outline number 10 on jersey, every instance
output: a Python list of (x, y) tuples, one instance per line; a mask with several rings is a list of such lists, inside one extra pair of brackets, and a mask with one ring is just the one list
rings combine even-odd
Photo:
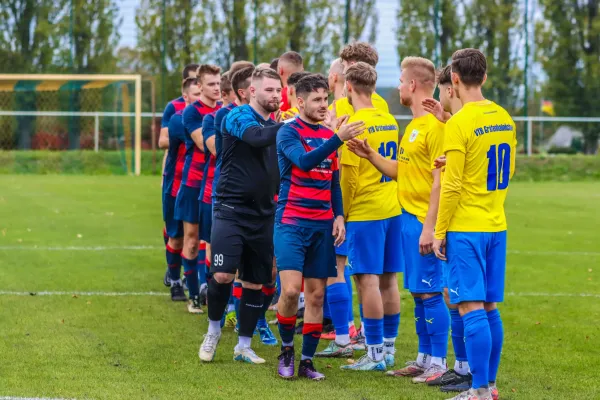
[(510, 175), (511, 146), (505, 142), (498, 145), (492, 145), (487, 153), (488, 163), (487, 186), (487, 191), (503, 190), (508, 187)]

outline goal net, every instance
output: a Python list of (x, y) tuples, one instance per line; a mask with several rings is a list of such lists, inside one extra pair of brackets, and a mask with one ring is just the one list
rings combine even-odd
[[(155, 118), (148, 118), (142, 122), (142, 80), (140, 75), (54, 75), (0, 74), (0, 156), (2, 168), (11, 172), (64, 173), (123, 173), (140, 175), (142, 167), (142, 148), (151, 148), (157, 133)], [(153, 98), (151, 82), (145, 82), (146, 98)], [(155, 104), (147, 104), (146, 109), (153, 108)]]

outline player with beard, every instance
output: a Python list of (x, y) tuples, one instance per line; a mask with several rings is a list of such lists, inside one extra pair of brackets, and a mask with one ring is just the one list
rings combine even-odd
[(228, 303), (233, 281), (237, 272), (242, 283), (242, 292), (240, 302), (238, 343), (234, 350), (234, 360), (257, 364), (266, 362), (251, 349), (251, 339), (264, 305), (263, 285), (273, 283), (273, 231), (275, 207), (274, 198), (279, 181), (275, 143), (278, 129), (284, 125), (269, 118), (271, 113), (278, 111), (281, 98), (281, 80), (275, 71), (268, 69), (258, 69), (253, 73), (250, 89), (250, 104), (239, 106), (230, 111), (222, 125), (221, 170), (217, 186), (212, 235), (213, 246), (212, 279), (209, 283), (208, 298), (209, 327), (199, 351), (200, 360), (207, 362), (212, 361), (221, 335), (220, 321)]
[(327, 109), (328, 87), (326, 79), (320, 75), (311, 74), (294, 83), (300, 115), (281, 128), (277, 136), (277, 147), (281, 181), (276, 218), (274, 245), (282, 289), (277, 315), (282, 343), (282, 352), (279, 358), (278, 374), (283, 378), (292, 378), (294, 374), (294, 347), (293, 342), (299, 296), (304, 278), (305, 302), (302, 354), (298, 375), (313, 380), (322, 380), (326, 376), (316, 371), (312, 362), (322, 330), (323, 308), (323, 299), (327, 278), (336, 276), (334, 245), (339, 246), (345, 240), (345, 231), (337, 154), (336, 150), (346, 141), (362, 133), (365, 124), (361, 121), (342, 125), (336, 134), (330, 128), (336, 129), (336, 120), (332, 112), (329, 118), (329, 128), (320, 124), (328, 115)]

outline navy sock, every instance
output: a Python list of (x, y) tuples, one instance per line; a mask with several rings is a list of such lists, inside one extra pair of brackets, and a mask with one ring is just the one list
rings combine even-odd
[(328, 302), (328, 298), (329, 294), (328, 291), (328, 287), (326, 287), (324, 292), (323, 307), (323, 319), (331, 320), (331, 313)]
[(490, 328), (492, 343), (490, 361), (488, 382), (495, 382), (500, 362), (501, 353), (503, 344), (503, 335), (504, 337), (503, 323), (500, 315), (499, 310), (495, 309), (487, 313), (488, 320)]
[(293, 347), (293, 342), (297, 317), (295, 314), (290, 317), (284, 317), (277, 313), (278, 326), (280, 335), (282, 342), (282, 347), (284, 347), (284, 343), (292, 343)]
[(347, 315), (349, 297), (348, 297), (347, 286), (343, 283), (335, 283), (327, 287), (327, 301), (332, 320), (335, 328), (336, 335), (348, 335), (349, 331)]
[(232, 283), (220, 284), (214, 279), (209, 282), (207, 292), (208, 314), (209, 320), (214, 321), (222, 320), (230, 296)]
[(236, 319), (238, 320), (238, 324), (239, 324), (239, 320), (240, 300), (242, 292), (242, 284), (239, 282), (234, 282), (233, 285), (232, 289), (232, 293), (234, 304), (235, 311), (236, 315)]
[(167, 244), (166, 247), (166, 258), (167, 264), (169, 268), (169, 277), (172, 282), (177, 281), (181, 279), (181, 271), (182, 261), (181, 250), (176, 250), (172, 248)]
[(344, 274), (349, 297), (348, 304), (348, 322), (353, 322), (354, 320), (353, 307), (353, 291), (352, 278), (350, 274), (349, 268), (346, 267), (344, 270)]
[(200, 255), (198, 257), (197, 269), (198, 273), (199, 284), (201, 285), (207, 283), (207, 281), (205, 260), (203, 257), (202, 259)]
[(186, 278), (186, 282), (189, 292), (190, 299), (199, 295), (199, 289), (197, 269), (197, 257), (192, 259), (188, 259), (182, 256), (182, 260), (184, 272)]
[(432, 350), (430, 337), (428, 333), (425, 318), (425, 312), (422, 298), (414, 297), (415, 306), (414, 311), (415, 325), (416, 329), (416, 333), (418, 337), (418, 352), (424, 354), (431, 355)]
[(467, 355), (465, 346), (464, 335), (464, 323), (459, 313), (458, 309), (450, 309), (451, 323), (451, 330), (452, 342), (456, 360), (463, 362), (467, 361)]
[(477, 389), (483, 387), (488, 387), (489, 368), (492, 343), (490, 328), (485, 310), (479, 309), (463, 315), (465, 334), (465, 342), (468, 360), (472, 375), (473, 375), (472, 388)]
[(257, 325), (257, 322), (262, 312), (263, 300), (263, 294), (261, 289), (257, 290), (246, 288), (242, 288), (242, 293), (240, 301), (239, 318), (239, 336), (251, 338)]
[(321, 323), (309, 323), (305, 322), (303, 326), (303, 333), (302, 356), (302, 360), (308, 359), (312, 359), (316, 351), (321, 335), (323, 327)]
[(443, 359), (447, 358), (448, 338), (448, 334), (450, 326), (450, 318), (447, 307), (444, 301), (442, 294), (439, 294), (423, 301), (425, 316), (426, 328), (430, 338), (431, 346), (431, 353), (432, 357), (439, 357)]
[(275, 285), (263, 285), (262, 289), (263, 297), (263, 305), (262, 312), (259, 318), (258, 326), (263, 327), (267, 326), (266, 313), (272, 302), (275, 292)]
[(163, 239), (166, 246), (168, 243), (169, 237), (166, 230), (166, 227), (164, 227), (163, 230)]

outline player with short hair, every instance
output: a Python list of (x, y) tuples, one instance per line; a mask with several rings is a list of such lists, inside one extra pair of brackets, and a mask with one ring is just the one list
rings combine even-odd
[[(161, 121), (161, 131), (160, 131), (158, 144), (160, 149), (166, 149), (163, 159), (162, 167), (163, 179), (161, 184), (164, 188), (165, 180), (165, 168), (167, 157), (167, 150), (169, 147), (169, 142), (168, 125), (171, 117), (178, 111), (182, 111), (186, 105), (183, 95), (175, 99), (170, 101), (165, 108)], [(182, 73), (184, 82), (189, 77), (195, 78), (198, 64), (189, 64), (184, 67)], [(167, 268), (163, 280), (163, 284), (168, 287), (172, 285), (169, 279), (169, 265), (167, 261)], [(167, 228), (166, 225), (163, 229), (163, 238), (166, 246), (169, 238), (167, 232)], [(163, 210), (171, 205), (163, 205)]]
[(344, 67), (341, 58), (336, 58), (332, 63), (330, 67), (328, 75), (328, 79), (329, 91), (333, 96), (334, 102), (341, 99), (345, 96), (345, 88)]
[[(182, 120), (182, 110), (178, 110), (169, 120), (169, 145), (165, 165), (163, 183), (163, 218), (165, 222), (166, 232), (169, 238), (166, 247), (166, 256), (168, 268), (168, 279), (171, 289), (171, 300), (176, 301), (187, 301), (181, 280), (181, 268), (182, 262), (181, 255), (183, 244), (183, 223), (175, 219), (175, 206), (177, 193), (180, 188), (186, 153), (185, 138), (185, 131)], [(189, 105), (201, 97), (201, 89), (195, 77), (191, 77), (184, 80), (182, 84), (182, 97), (185, 103)]]
[[(362, 42), (355, 42), (347, 45), (340, 51), (340, 57), (344, 73), (348, 67), (357, 63), (358, 62), (363, 62), (375, 68), (378, 62), (378, 54), (376, 49), (368, 43)], [(351, 104), (349, 102), (347, 96), (336, 101), (336, 110), (338, 117), (342, 115), (353, 115), (355, 111)], [(373, 92), (372, 97), (373, 106), (382, 112), (389, 113), (389, 108), (386, 101), (379, 95), (375, 92)]]
[(288, 80), (291, 75), (296, 72), (300, 72), (304, 70), (302, 55), (294, 51), (287, 51), (278, 58), (277, 67), (277, 71), (281, 78), (283, 86), (281, 111), (283, 112), (288, 110), (290, 106), (288, 99)]
[(271, 60), (270, 65), (269, 67), (274, 70), (277, 71), (278, 64), (279, 58), (275, 58)]
[[(455, 357), (454, 368), (450, 369), (443, 375), (437, 379), (426, 381), (427, 385), (434, 386), (441, 386), (440, 390), (444, 392), (450, 392), (454, 391), (459, 392), (467, 391), (471, 387), (472, 377), (469, 371), (469, 365), (464, 340), (464, 324), (458, 310), (458, 305), (450, 303), (447, 285), (447, 278), (448, 270), (446, 262), (442, 262), (444, 274), (444, 298), (450, 312), (451, 324), (451, 334)], [(457, 97), (452, 85), (451, 76), (451, 65), (447, 65), (438, 73), (439, 102), (432, 98), (424, 99), (423, 104), (424, 109), (436, 117), (440, 122), (445, 123), (452, 115), (457, 113), (462, 107), (462, 103)], [(439, 161), (446, 158), (442, 156)]]
[(463, 105), (462, 109), (450, 118), (446, 125), (444, 147), (446, 165), (438, 212), (433, 249), (437, 257), (448, 262), (448, 286), (451, 303), (457, 304), (464, 323), (465, 345), (473, 379), (471, 389), (456, 396), (453, 400), (489, 400), (498, 398), (498, 391), (495, 384), (503, 342), (503, 324), (496, 304), (503, 301), (506, 263), (506, 220), (504, 208), (509, 182), (514, 172), (516, 152), (516, 126), (509, 114), (500, 106), (484, 98), (481, 88), (487, 77), (487, 64), (485, 56), (478, 49), (462, 49), (453, 53), (451, 77), (453, 88)]
[[(367, 353), (356, 362), (341, 369), (368, 371), (382, 371), (394, 363), (395, 344), (400, 316), (400, 299), (396, 275), (404, 270), (400, 247), (400, 207), (397, 200), (397, 183), (381, 173), (370, 163), (344, 148), (341, 154), (341, 183), (344, 207), (346, 217), (349, 245), (348, 264), (355, 279), (362, 299)], [(367, 126), (360, 139), (366, 139), (368, 144), (386, 157), (395, 160), (398, 152), (398, 126), (393, 116), (375, 109), (372, 100), (378, 74), (370, 64), (359, 62), (348, 67), (345, 72), (348, 100), (356, 112), (348, 121), (363, 120)]]
[[(339, 245), (345, 240), (345, 232), (341, 191), (339, 181), (337, 150), (344, 142), (361, 133), (365, 127), (361, 121), (342, 125), (337, 133), (320, 124), (328, 115), (328, 86), (325, 77), (315, 74), (309, 74), (295, 83), (299, 115), (280, 129), (277, 135), (277, 148), (281, 181), (274, 233), (274, 247), (282, 287), (277, 316), (282, 344), (281, 354), (279, 358), (278, 375), (284, 378), (293, 378), (295, 371), (294, 337), (299, 297), (304, 278), (305, 302), (302, 354), (298, 375), (313, 380), (321, 380), (326, 377), (317, 371), (312, 362), (322, 330), (323, 308), (323, 297), (327, 279), (336, 275), (334, 244)], [(331, 120), (334, 130), (336, 120), (334, 115)]]
[(263, 311), (264, 304), (263, 285), (273, 283), (273, 230), (275, 207), (274, 198), (279, 181), (275, 144), (278, 129), (283, 125), (269, 118), (270, 114), (278, 110), (281, 99), (281, 81), (276, 72), (270, 69), (258, 69), (253, 72), (250, 88), (250, 104), (237, 107), (230, 111), (222, 125), (221, 169), (217, 185), (212, 235), (213, 241), (213, 261), (212, 265), (213, 279), (209, 282), (208, 299), (209, 327), (199, 351), (200, 360), (207, 362), (212, 361), (221, 335), (220, 322), (229, 298), (236, 271), (242, 283), (239, 318), (239, 333), (238, 344), (234, 350), (234, 360), (257, 364), (266, 362), (251, 349), (251, 339), (258, 320)]
[(202, 131), (202, 121), (205, 116), (219, 109), (221, 105), (220, 101), (220, 67), (203, 63), (198, 69), (198, 80), (202, 93), (199, 99), (188, 106), (184, 109), (182, 118), (185, 129), (186, 155), (185, 163), (182, 175), (182, 182), (177, 195), (175, 210), (175, 219), (183, 221), (184, 233), (184, 244), (182, 254), (182, 259), (190, 300), (188, 307), (189, 313), (203, 313), (199, 297), (199, 287), (197, 265), (199, 259), (204, 260), (204, 254), (199, 254), (199, 228), (200, 216), (198, 200), (200, 193), (205, 163), (204, 145)]
[(295, 84), (301, 79), (312, 74), (307, 71), (302, 71), (291, 74), (287, 82), (288, 86), (288, 100), (290, 106), (287, 111), (282, 112), (282, 120), (290, 119), (295, 117), (299, 112), (297, 97), (295, 91)]

